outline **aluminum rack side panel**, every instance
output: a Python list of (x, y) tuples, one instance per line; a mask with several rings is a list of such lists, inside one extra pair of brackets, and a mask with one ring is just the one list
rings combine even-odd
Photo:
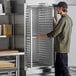
[(26, 41), (25, 44), (26, 44), (25, 48), (26, 46), (25, 53), (26, 51), (25, 55), (26, 53), (26, 59), (25, 57), (26, 61), (27, 67), (31, 67), (42, 66), (52, 66), (53, 64), (53, 39), (47, 38), (41, 39), (37, 39), (36, 35), (37, 36), (39, 34), (46, 34), (52, 31), (53, 29), (52, 13), (52, 7), (50, 6), (27, 6), (26, 11), (26, 15), (25, 19), (26, 17), (26, 23), (25, 21), (26, 27), (26, 38), (25, 36)]

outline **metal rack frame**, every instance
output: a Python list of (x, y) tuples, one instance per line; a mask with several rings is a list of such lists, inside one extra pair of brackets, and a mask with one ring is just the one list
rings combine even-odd
[[(29, 67), (27, 65), (27, 55), (26, 51), (27, 53), (26, 47), (27, 49), (26, 45), (28, 44), (24, 43), (25, 56), (25, 71), (27, 68), (31, 68), (35, 67), (33, 65), (33, 53), (32, 49), (33, 43), (32, 45), (33, 41), (32, 38), (36, 38), (36, 37), (32, 35), (32, 30), (33, 32), (32, 28), (33, 24), (32, 23), (32, 17), (33, 19), (32, 14), (33, 10), (31, 9), (30, 8), (31, 12), (30, 10), (31, 14), (31, 19), (30, 17), (31, 23), (30, 21), (31, 26), (30, 31), (31, 29), (31, 53), (30, 51), (31, 55), (30, 58), (31, 56), (31, 66)], [(27, 28), (25, 27), (27, 27), (26, 22), (26, 16), (27, 12), (26, 14), (26, 9), (28, 6), (33, 8), (34, 7), (38, 7), (38, 5), (30, 5), (32, 6), (25, 4), (24, 5), (24, 30), (25, 28), (24, 33), (24, 42), (26, 42), (26, 35), (27, 37), (26, 32)], [(52, 46), (52, 59), (55, 57), (53, 55), (54, 53), (53, 49), (54, 51), (54, 46)], [(54, 60), (52, 60), (52, 64), (51, 66), (54, 66)], [(54, 45), (54, 39), (52, 39), (52, 45)], [(51, 7), (49, 6), (39, 6), (42, 7)], [(54, 13), (54, 9), (52, 12), (52, 16)], [(38, 66), (41, 67), (47, 67), (45, 66)], [(37, 65), (36, 67), (38, 67)], [(48, 66), (48, 65), (47, 64), (47, 66)]]
[(17, 67), (11, 68), (0, 68), (0, 73), (6, 72), (7, 74), (8, 72), (8, 76), (11, 76), (13, 71), (16, 71), (16, 76), (20, 76), (19, 72), (20, 74), (20, 63), (19, 65), (20, 59), (20, 55), (24, 55), (24, 53), (22, 52), (17, 52), (19, 53), (14, 53), (4, 54), (0, 54), (0, 57), (4, 57), (9, 56), (7, 57), (11, 56), (15, 56), (16, 58), (16, 64), (15, 62), (16, 66)]

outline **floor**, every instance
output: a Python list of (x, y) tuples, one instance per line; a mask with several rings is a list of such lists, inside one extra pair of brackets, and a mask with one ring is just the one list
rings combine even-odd
[[(25, 75), (28, 76), (54, 76), (56, 75), (49, 73), (51, 74), (35, 74)], [(76, 74), (71, 74), (71, 76), (76, 76)]]
[[(45, 72), (47, 73), (39, 74), (29, 74), (25, 76), (55, 76), (55, 74), (53, 73)], [(76, 68), (75, 70), (71, 69), (70, 72), (71, 76), (76, 76)]]

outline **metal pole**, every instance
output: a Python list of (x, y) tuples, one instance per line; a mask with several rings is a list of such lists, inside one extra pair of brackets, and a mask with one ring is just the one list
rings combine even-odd
[(11, 71), (8, 71), (8, 76), (12, 76), (11, 73)]
[(33, 65), (33, 56), (32, 58), (33, 54), (32, 45), (32, 7), (31, 10), (31, 69)]
[(16, 65), (17, 71), (16, 72), (16, 76), (20, 76), (20, 66), (19, 55), (17, 55), (16, 58)]

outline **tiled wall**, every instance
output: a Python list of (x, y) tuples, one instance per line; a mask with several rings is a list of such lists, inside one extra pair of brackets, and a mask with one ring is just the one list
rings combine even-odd
[[(15, 48), (20, 49), (19, 51), (24, 51), (24, 0), (12, 0), (10, 1), (15, 1), (15, 4), (12, 6), (15, 6), (15, 14), (14, 12), (11, 16), (11, 18), (10, 22), (11, 20), (13, 25), (14, 23), (14, 31), (15, 35), (14, 33), (15, 40), (14, 38), (15, 42), (14, 40), (15, 44), (14, 42)], [(12, 44), (9, 44), (9, 37), (7, 38), (0, 38), (0, 49), (7, 49), (10, 47), (8, 46)], [(24, 76), (24, 56), (21, 56), (20, 59), (20, 63), (21, 61), (20, 66), (20, 70), (21, 68), (20, 75), (20, 76)], [(5, 16), (0, 16), (0, 24), (4, 24), (2, 23), (8, 24), (9, 22), (9, 21), (8, 15), (3, 15)], [(0, 0), (0, 4), (1, 2), (3, 5), (3, 0)], [(14, 10), (14, 9), (13, 8), (13, 10)]]

